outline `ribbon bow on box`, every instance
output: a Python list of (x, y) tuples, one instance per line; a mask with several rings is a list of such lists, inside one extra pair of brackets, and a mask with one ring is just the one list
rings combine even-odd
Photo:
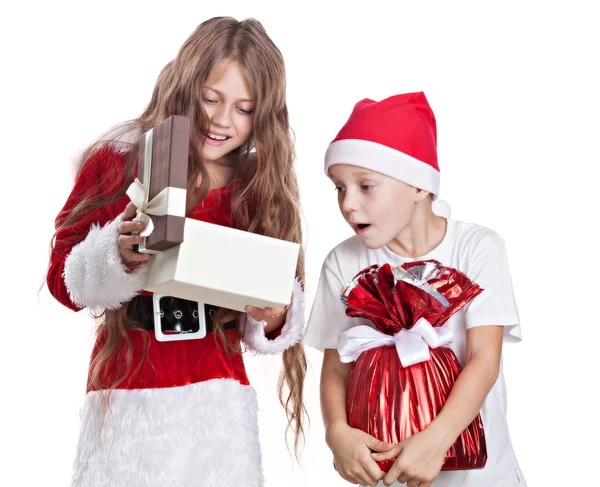
[[(401, 267), (386, 265), (369, 267), (360, 272), (342, 291), (341, 299), (347, 307), (347, 316), (368, 318), (376, 327), (363, 325), (352, 328), (338, 338), (338, 350), (341, 362), (354, 362), (364, 351), (380, 347), (395, 346), (402, 366), (406, 367), (430, 359), (430, 348), (437, 348), (452, 343), (453, 337), (451, 331), (440, 327), (450, 315), (457, 311), (482, 290), (474, 284), (463, 274), (453, 269), (445, 268), (438, 261), (430, 260), (406, 264)], [(458, 300), (456, 293), (448, 293), (450, 301), (439, 290), (445, 290), (458, 285), (459, 290), (464, 289), (467, 293), (461, 293)]]
[[(159, 216), (169, 215), (179, 217), (185, 217), (186, 205), (186, 189), (168, 186), (164, 188), (153, 198), (149, 200), (150, 186), (152, 171), (153, 130), (149, 130), (145, 135), (143, 178), (143, 183), (137, 177), (134, 182), (130, 185), (126, 193), (137, 208), (137, 214), (133, 221), (142, 221), (145, 225), (145, 229), (139, 234), (143, 237), (148, 237), (154, 230), (154, 224), (150, 215)], [(140, 252), (154, 253), (156, 252), (145, 248), (145, 238), (140, 247)]]

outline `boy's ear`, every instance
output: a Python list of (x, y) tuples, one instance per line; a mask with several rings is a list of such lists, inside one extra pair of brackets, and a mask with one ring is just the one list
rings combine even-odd
[(415, 202), (417, 203), (425, 200), (429, 197), (433, 202), (433, 198), (432, 193), (426, 191), (418, 188), (414, 188), (415, 190)]

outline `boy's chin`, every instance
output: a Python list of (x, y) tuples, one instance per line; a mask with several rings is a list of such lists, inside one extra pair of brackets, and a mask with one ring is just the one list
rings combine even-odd
[(358, 236), (358, 237), (363, 245), (369, 249), (371, 250), (375, 250), (384, 247), (387, 243), (388, 242), (381, 241), (378, 239), (370, 238), (359, 235)]

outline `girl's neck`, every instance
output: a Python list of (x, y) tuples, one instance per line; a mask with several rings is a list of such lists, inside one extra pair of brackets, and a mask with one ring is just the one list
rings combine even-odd
[[(235, 154), (230, 154), (216, 161), (205, 161), (204, 165), (208, 172), (209, 176), (209, 189), (214, 189), (226, 186), (230, 183), (233, 178), (237, 162)], [(201, 176), (200, 176), (197, 184), (200, 185), (201, 181)]]
[(434, 214), (430, 206), (417, 208), (413, 219), (409, 226), (402, 231), (397, 237), (387, 244), (387, 247), (396, 254), (406, 258), (418, 258), (426, 255), (439, 246), (445, 237), (447, 226), (447, 220)]

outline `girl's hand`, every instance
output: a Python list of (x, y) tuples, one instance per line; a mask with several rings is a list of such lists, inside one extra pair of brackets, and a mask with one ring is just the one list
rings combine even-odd
[(130, 201), (121, 217), (121, 221), (117, 227), (119, 253), (124, 264), (128, 266), (135, 263), (145, 262), (150, 258), (150, 254), (145, 254), (139, 253), (133, 250), (134, 245), (142, 243), (142, 237), (138, 235), (132, 235), (132, 232), (141, 232), (145, 227), (144, 222), (136, 222), (132, 221), (136, 214), (137, 210), (136, 206)]
[(264, 332), (266, 336), (283, 326), (286, 316), (286, 312), (289, 307), (289, 305), (282, 308), (266, 308), (262, 309), (251, 306), (246, 306), (245, 309), (246, 313), (258, 322), (264, 322)]
[(264, 320), (270, 320), (277, 317), (283, 316), (289, 307), (289, 305), (282, 308), (265, 308), (263, 309), (247, 305), (245, 308), (246, 313), (250, 315), (256, 321), (260, 322)]
[(382, 442), (362, 431), (351, 427), (344, 423), (331, 424), (327, 429), (326, 436), (327, 443), (333, 454), (336, 468), (339, 474), (346, 480), (352, 483), (367, 486), (375, 486), (385, 475), (371, 456), (371, 452), (387, 452), (392, 449), (393, 445)]
[(395, 463), (385, 476), (383, 480), (384, 485), (391, 486), (396, 480), (401, 483), (407, 482), (407, 487), (430, 487), (440, 471), (448, 449), (444, 446), (444, 442), (437, 438), (433, 432), (426, 430), (410, 437), (397, 445), (389, 451), (382, 453), (373, 453), (372, 458), (377, 461), (387, 460), (396, 457)]

